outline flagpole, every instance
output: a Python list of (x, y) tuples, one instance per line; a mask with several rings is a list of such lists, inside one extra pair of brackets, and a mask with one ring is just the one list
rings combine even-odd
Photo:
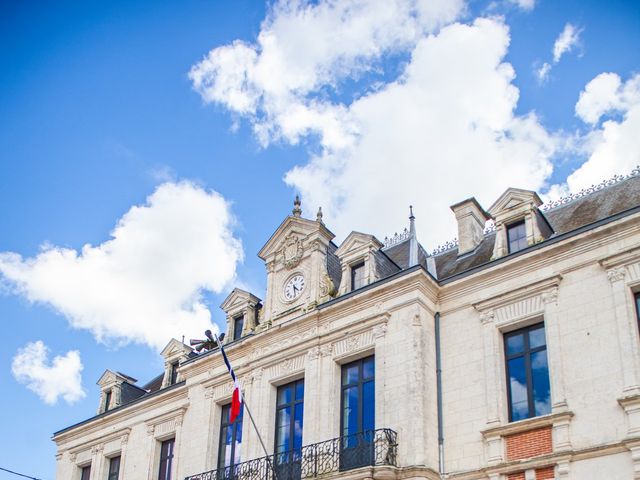
[[(240, 393), (242, 400), (243, 405), (242, 408), (245, 408), (249, 416), (250, 420), (257, 435), (260, 443), (264, 451), (267, 463), (273, 474), (274, 480), (277, 480), (275, 465), (272, 465), (269, 456), (266, 446), (258, 429), (252, 414), (248, 406), (244, 393), (240, 388)], [(223, 347), (217, 335), (213, 334), (214, 337), (222, 352), (223, 352)], [(275, 460), (275, 453), (274, 458)]]

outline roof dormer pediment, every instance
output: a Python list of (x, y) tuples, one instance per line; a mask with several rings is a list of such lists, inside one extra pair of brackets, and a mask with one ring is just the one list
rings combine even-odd
[(369, 250), (378, 250), (382, 248), (383, 244), (375, 236), (355, 231), (352, 231), (342, 243), (335, 253), (338, 257), (342, 258), (349, 255), (351, 253), (368, 251)]
[(107, 369), (102, 375), (96, 383), (98, 385), (102, 387), (125, 382), (127, 383), (134, 384), (137, 382), (137, 379), (126, 375), (119, 372), (115, 372)]
[(494, 219), (504, 213), (520, 208), (527, 209), (536, 208), (543, 203), (536, 192), (517, 188), (508, 188), (496, 201), (489, 209), (488, 212)]
[(168, 343), (162, 351), (161, 354), (166, 360), (173, 359), (181, 357), (185, 357), (189, 355), (193, 350), (188, 346), (174, 338)]
[(321, 222), (306, 219), (301, 217), (290, 215), (285, 219), (258, 253), (258, 257), (265, 260), (281, 251), (292, 235), (296, 236), (300, 240), (310, 236), (316, 234), (327, 239), (327, 242), (334, 238), (335, 235), (327, 229), (325, 225)]
[(239, 288), (234, 288), (221, 305), (220, 307), (223, 311), (228, 312), (244, 306), (249, 303), (255, 305), (261, 302), (261, 299), (250, 293)]

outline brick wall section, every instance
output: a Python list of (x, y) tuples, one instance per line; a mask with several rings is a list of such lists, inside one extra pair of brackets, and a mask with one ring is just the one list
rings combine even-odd
[(509, 474), (507, 478), (509, 479), (507, 480), (525, 480), (525, 472), (523, 471), (524, 472), (520, 472)]
[(524, 459), (550, 453), (552, 452), (552, 431), (550, 426), (542, 428), (515, 434), (505, 437), (506, 443), (506, 452), (507, 460), (515, 460)]
[(554, 467), (552, 466), (548, 466), (550, 467), (539, 468), (541, 469), (536, 469), (536, 480), (554, 480), (555, 476)]

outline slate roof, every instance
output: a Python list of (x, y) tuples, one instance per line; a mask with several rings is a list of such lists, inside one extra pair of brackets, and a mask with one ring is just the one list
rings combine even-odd
[[(628, 210), (640, 206), (640, 175), (635, 175), (627, 179), (603, 188), (559, 206), (541, 212), (553, 230), (552, 235), (546, 240), (574, 231)], [(453, 248), (434, 256), (438, 280), (443, 280), (457, 274), (462, 273), (470, 269), (490, 262), (495, 241), (495, 232), (488, 233), (475, 250), (458, 258), (458, 248)]]

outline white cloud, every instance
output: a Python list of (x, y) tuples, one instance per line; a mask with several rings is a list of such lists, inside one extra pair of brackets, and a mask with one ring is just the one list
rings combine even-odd
[(536, 70), (536, 74), (539, 82), (543, 83), (547, 81), (550, 73), (551, 67), (551, 65), (547, 62), (545, 62), (540, 68)]
[(186, 182), (161, 184), (147, 199), (146, 204), (132, 207), (118, 222), (109, 240), (97, 246), (86, 245), (79, 251), (68, 248), (47, 246), (35, 257), (25, 259), (14, 253), (0, 253), (0, 273), (11, 288), (31, 301), (48, 304), (67, 317), (71, 327), (90, 330), (98, 341), (135, 342), (161, 349), (172, 337), (199, 335), (207, 328), (212, 328), (210, 313), (202, 298), (202, 292), (222, 292), (235, 277), (237, 263), (242, 260), (242, 245), (232, 234), (234, 222), (229, 205), (221, 195)]
[[(327, 225), (343, 238), (352, 228), (382, 236), (404, 227), (409, 203), (415, 205), (421, 242), (431, 245), (455, 234), (454, 216), (446, 207), (474, 193), (487, 208), (508, 185), (534, 189), (542, 187), (553, 169), (550, 159), (557, 147), (557, 140), (544, 129), (535, 114), (515, 115), (519, 92), (513, 84), (515, 74), (512, 66), (504, 61), (510, 39), (508, 28), (500, 18), (481, 18), (468, 25), (456, 23), (434, 30), (434, 25), (441, 25), (462, 11), (462, 5), (453, 10), (438, 10), (437, 21), (423, 22), (399, 9), (400, 2), (392, 3), (395, 12), (382, 8), (389, 2), (372, 2), (371, 12), (363, 8), (342, 9), (339, 15), (329, 14), (338, 4), (323, 1), (302, 10), (298, 1), (295, 15), (277, 6), (264, 23), (256, 45), (247, 46), (257, 52), (254, 65), (245, 72), (252, 80), (250, 87), (239, 81), (235, 87), (257, 101), (247, 116), (264, 144), (276, 138), (294, 143), (305, 137), (319, 135), (321, 148), (313, 150), (307, 163), (299, 165), (286, 174), (285, 181), (303, 194), (303, 204), (313, 211), (322, 204)], [(410, 52), (410, 57), (400, 76), (381, 84), (368, 84), (354, 101), (340, 103), (330, 96), (340, 82), (366, 70), (380, 67), (379, 60), (400, 52)], [(226, 101), (218, 84), (228, 85), (229, 78), (245, 78), (234, 70), (225, 75), (218, 63), (215, 70), (200, 62), (191, 71), (194, 84), (205, 100), (213, 100), (242, 115), (242, 111)], [(268, 82), (254, 72), (271, 57), (280, 59), (277, 67), (263, 68), (272, 75)], [(310, 47), (307, 59), (298, 49), (300, 43), (322, 49), (320, 53)], [(362, 32), (347, 41), (345, 34), (362, 23)], [(197, 80), (207, 75), (206, 84)], [(372, 42), (380, 35), (384, 41)], [(216, 57), (217, 48), (208, 55)], [(361, 5), (366, 2), (346, 2)]]
[(530, 11), (534, 9), (536, 1), (534, 0), (509, 0), (510, 3), (513, 4), (526, 11)]
[(308, 2), (303, 0), (281, 0), (273, 5), (262, 25), (256, 44), (239, 41), (214, 49), (199, 63), (193, 66), (189, 74), (195, 88), (206, 102), (218, 102), (234, 113), (249, 116), (260, 141), (265, 145), (281, 138), (294, 144), (309, 133), (319, 133), (323, 145), (341, 147), (349, 144), (354, 130), (346, 119), (345, 108), (325, 102), (319, 91), (326, 87), (335, 87), (345, 78), (356, 78), (374, 68), (376, 62), (389, 52), (409, 51), (423, 35), (454, 19), (464, 10), (463, 0), (357, 0)]
[(624, 83), (618, 75), (613, 73), (602, 73), (589, 82), (581, 93), (575, 108), (577, 116), (592, 127), (591, 131), (582, 138), (581, 153), (587, 156), (587, 161), (567, 178), (567, 190), (575, 192), (616, 175), (626, 174), (640, 164), (640, 90), (640, 74), (634, 75)]
[(556, 39), (552, 50), (553, 58), (552, 63), (544, 62), (541, 67), (534, 70), (538, 81), (541, 83), (545, 83), (549, 78), (552, 66), (558, 63), (563, 55), (573, 50), (575, 47), (580, 46), (580, 36), (583, 30), (568, 22)]
[(49, 350), (42, 341), (30, 342), (17, 353), (12, 362), (12, 372), (17, 381), (25, 385), (36, 394), (47, 404), (52, 405), (56, 403), (61, 396), (69, 405), (87, 396), (81, 385), (81, 373), (83, 366), (78, 351), (69, 351), (63, 356), (55, 356), (52, 362), (48, 361)]
[(558, 63), (562, 56), (566, 53), (570, 52), (575, 46), (579, 45), (581, 31), (583, 30), (571, 24), (567, 23), (562, 31), (554, 43), (553, 50), (553, 59), (554, 63)]

